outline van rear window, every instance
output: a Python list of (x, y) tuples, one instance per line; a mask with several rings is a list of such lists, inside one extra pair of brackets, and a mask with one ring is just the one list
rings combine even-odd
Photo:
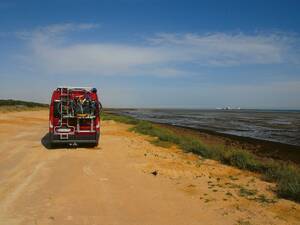
[(54, 107), (53, 112), (54, 110), (54, 116), (55, 118), (59, 118), (60, 116), (60, 102), (54, 102)]

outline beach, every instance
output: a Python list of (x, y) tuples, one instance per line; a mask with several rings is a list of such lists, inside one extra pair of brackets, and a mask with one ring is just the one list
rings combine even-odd
[(67, 148), (63, 147), (52, 149), (47, 148), (48, 117), (48, 110), (35, 111), (13, 112), (0, 114), (0, 183), (0, 224), (131, 224), (168, 224), (176, 225), (189, 224), (299, 224), (300, 218), (300, 205), (295, 202), (276, 197), (275, 190), (276, 185), (262, 180), (259, 174), (231, 167), (210, 159), (206, 159), (191, 153), (186, 153), (176, 146), (162, 147), (152, 144), (153, 137), (142, 135), (128, 130), (132, 125), (125, 124), (110, 120), (102, 121), (100, 144), (95, 148)]

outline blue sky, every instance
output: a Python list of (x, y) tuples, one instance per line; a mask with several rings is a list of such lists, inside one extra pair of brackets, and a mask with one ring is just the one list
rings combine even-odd
[(150, 107), (211, 108), (228, 106), (247, 108), (259, 108), (300, 109), (300, 1), (198, 1), (136, 0), (94, 1), (6, 1), (0, 0), (0, 98), (12, 98), (48, 102), (54, 88), (61, 85), (76, 86), (94, 86), (99, 89), (103, 104), (108, 107)]

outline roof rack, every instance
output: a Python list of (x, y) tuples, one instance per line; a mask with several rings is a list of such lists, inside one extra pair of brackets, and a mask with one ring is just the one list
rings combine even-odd
[(60, 86), (56, 88), (60, 89), (64, 89), (75, 90), (82, 90), (91, 91), (92, 89), (92, 87), (78, 87), (64, 86)]

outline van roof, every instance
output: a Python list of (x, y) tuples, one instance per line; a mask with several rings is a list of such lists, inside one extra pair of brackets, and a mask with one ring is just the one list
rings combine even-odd
[(62, 88), (74, 90), (75, 89), (79, 90), (77, 89), (89, 91), (93, 88), (91, 87), (78, 87), (64, 86), (60, 86), (56, 88), (58, 89), (62, 89)]

